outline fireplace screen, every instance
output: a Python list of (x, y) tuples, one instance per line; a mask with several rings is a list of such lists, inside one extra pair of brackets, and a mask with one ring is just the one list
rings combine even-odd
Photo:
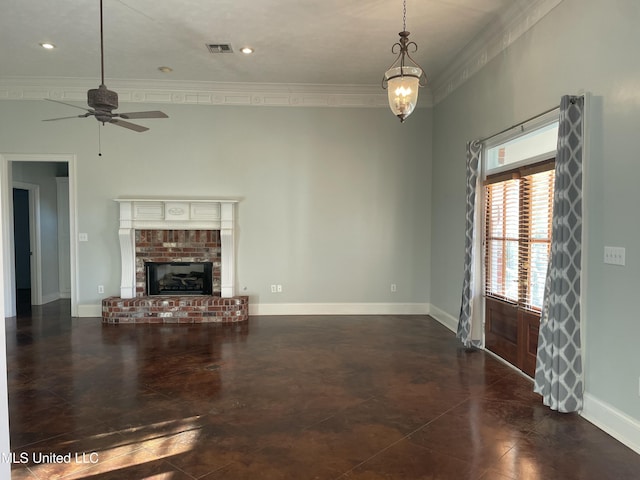
[(145, 264), (147, 295), (212, 295), (212, 262), (147, 262)]

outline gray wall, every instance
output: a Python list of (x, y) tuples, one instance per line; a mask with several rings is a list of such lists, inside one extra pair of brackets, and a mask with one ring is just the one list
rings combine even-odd
[[(429, 288), (431, 130), (431, 109), (420, 109), (403, 125), (386, 109), (245, 107), (124, 104), (121, 111), (163, 109), (171, 118), (141, 122), (153, 128), (142, 134), (109, 125), (101, 129), (102, 157), (98, 156), (98, 123), (92, 118), (43, 123), (41, 119), (73, 114), (64, 106), (42, 101), (1, 101), (0, 106), (0, 151), (16, 153), (77, 153), (78, 231), (88, 234), (89, 241), (79, 243), (79, 304), (99, 304), (98, 284), (105, 285), (107, 295), (119, 295), (120, 279), (117, 197), (127, 196), (212, 197), (239, 197), (238, 215), (237, 282), (242, 293), (250, 294), (252, 303), (293, 303), (428, 302)], [(282, 294), (270, 294), (270, 284), (283, 284)], [(398, 293), (390, 293), (390, 283), (398, 284)]]
[[(457, 319), (462, 279), (465, 178), (464, 146), (467, 141), (489, 135), (558, 104), (561, 94), (588, 91), (594, 96), (587, 131), (589, 155), (585, 176), (586, 243), (583, 294), (586, 344), (585, 381), (587, 393), (636, 419), (640, 419), (638, 388), (640, 372), (640, 351), (637, 347), (640, 331), (635, 301), (640, 275), (640, 224), (637, 220), (639, 163), (635, 150), (640, 122), (640, 58), (633, 50), (640, 40), (637, 24), (640, 17), (640, 3), (634, 0), (604, 1), (565, 0), (531, 30), (436, 107), (434, 113), (434, 155), (433, 162), (431, 303)], [(626, 267), (603, 265), (603, 249), (605, 245), (626, 247)]]

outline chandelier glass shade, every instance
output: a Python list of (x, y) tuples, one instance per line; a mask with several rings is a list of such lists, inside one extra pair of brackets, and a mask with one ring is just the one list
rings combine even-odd
[(417, 67), (406, 67), (394, 67), (385, 72), (385, 79), (387, 86), (389, 106), (394, 114), (400, 118), (401, 122), (412, 113), (417, 103), (418, 95), (418, 89), (420, 86), (420, 79), (423, 73), (421, 69)]

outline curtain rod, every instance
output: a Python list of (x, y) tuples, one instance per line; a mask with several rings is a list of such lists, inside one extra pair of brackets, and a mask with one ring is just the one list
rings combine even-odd
[(512, 126), (502, 130), (496, 133), (484, 138), (479, 139), (477, 142), (482, 143), (495, 137), (507, 132), (511, 130), (522, 126), (525, 124), (543, 116), (559, 108), (559, 105), (556, 106), (536, 115), (529, 118)]

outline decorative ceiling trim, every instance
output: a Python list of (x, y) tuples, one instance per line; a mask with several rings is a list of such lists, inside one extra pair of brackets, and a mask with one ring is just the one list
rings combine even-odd
[(494, 22), (471, 41), (449, 65), (446, 69), (431, 82), (432, 94), (432, 100), (434, 104), (439, 103), (479, 71), (490, 61), (504, 51), (519, 38), (533, 27), (564, 0), (536, 0), (531, 2), (523, 9), (522, 4), (525, 2), (514, 2), (514, 4), (504, 16)]
[[(110, 88), (118, 93), (119, 103), (144, 103), (167, 104), (257, 106), (301, 107), (382, 108), (388, 107), (387, 93), (378, 86), (279, 84), (221, 83), (107, 79), (106, 83)], [(96, 87), (97, 79), (63, 78), (16, 78), (0, 79), (0, 100), (31, 100), (52, 99), (62, 101), (86, 103), (87, 90)], [(428, 107), (432, 105), (430, 92), (427, 91), (419, 106)]]

